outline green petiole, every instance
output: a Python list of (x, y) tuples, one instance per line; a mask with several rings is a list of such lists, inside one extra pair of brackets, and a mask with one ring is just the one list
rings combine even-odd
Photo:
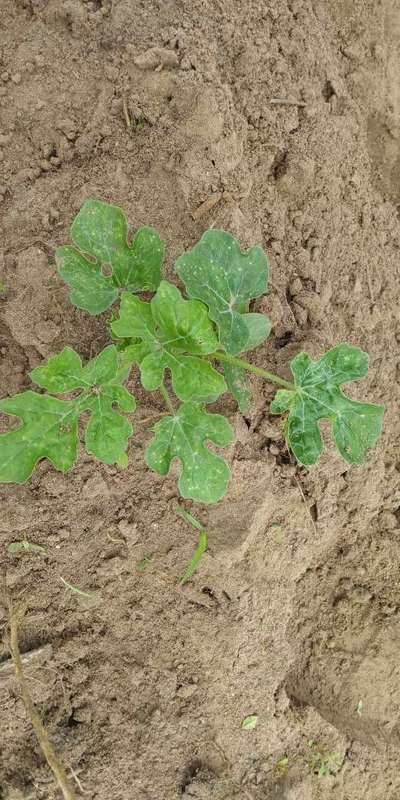
[(264, 378), (265, 379), (271, 382), (284, 387), (290, 390), (295, 390), (295, 385), (288, 381), (273, 373), (258, 367), (246, 361), (223, 352), (218, 351), (207, 356), (207, 359), (212, 360), (218, 360), (246, 370)]
[(172, 414), (174, 417), (176, 412), (164, 383), (162, 383), (160, 387), (160, 390), (167, 407), (171, 414)]
[(181, 506), (177, 504), (176, 511), (185, 521), (189, 523), (200, 532), (204, 532), (204, 526), (189, 512)]

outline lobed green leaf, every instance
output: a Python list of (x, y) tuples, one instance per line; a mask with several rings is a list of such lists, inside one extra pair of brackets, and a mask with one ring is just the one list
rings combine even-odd
[(331, 422), (334, 440), (341, 455), (349, 464), (360, 464), (365, 461), (368, 449), (374, 446), (381, 433), (384, 406), (356, 401), (349, 398), (341, 391), (341, 384), (364, 377), (368, 371), (368, 355), (359, 348), (346, 344), (340, 344), (330, 350), (317, 361), (313, 361), (307, 353), (299, 353), (290, 364), (295, 381), (294, 391), (282, 390), (278, 391), (271, 405), (271, 413), (278, 414), (289, 411), (287, 426), (287, 437), (289, 445), (300, 463), (306, 465), (312, 465), (317, 461), (323, 451), (324, 446), (319, 424), (319, 420), (326, 419)]
[(80, 357), (71, 347), (65, 347), (61, 352), (50, 358), (44, 366), (38, 367), (31, 371), (30, 376), (33, 382), (52, 393), (66, 393), (78, 388), (85, 388), (85, 384), (83, 380), (83, 373), (82, 362)]
[[(77, 247), (65, 246), (56, 250), (56, 259), (60, 275), (71, 288), (70, 299), (73, 304), (93, 315), (101, 313), (111, 306), (118, 296), (120, 287), (133, 292), (155, 290), (161, 281), (161, 267), (164, 256), (164, 246), (156, 230), (150, 227), (143, 227), (137, 233), (132, 243), (128, 244), (128, 225), (124, 212), (118, 207), (95, 200), (87, 200), (78, 214), (71, 227), (71, 239)], [(103, 274), (106, 266), (111, 270), (111, 275)]]
[(163, 382), (165, 370), (170, 369), (174, 392), (184, 403), (189, 401), (210, 402), (215, 400), (227, 389), (223, 376), (207, 361), (203, 360), (197, 356), (213, 352), (218, 345), (213, 325), (209, 319), (206, 306), (197, 300), (184, 300), (176, 287), (163, 280), (151, 302), (147, 303), (130, 294), (124, 294), (122, 299), (119, 319), (111, 324), (113, 335), (124, 339), (131, 338), (139, 341), (126, 348), (123, 357), (125, 361), (130, 359), (140, 365), (142, 386), (150, 391), (159, 388)]
[(133, 433), (133, 427), (129, 420), (116, 412), (112, 406), (113, 400), (110, 396), (98, 395), (90, 398), (86, 408), (92, 412), (90, 420), (86, 429), (85, 442), (87, 451), (95, 456), (101, 461), (108, 464), (117, 464), (122, 458), (126, 450), (129, 439)]
[(261, 247), (254, 247), (242, 254), (238, 241), (232, 235), (221, 230), (208, 230), (193, 249), (183, 254), (177, 261), (176, 269), (185, 286), (190, 297), (199, 299), (207, 305), (211, 319), (216, 323), (219, 333), (219, 341), (228, 353), (234, 355), (248, 350), (261, 343), (268, 335), (271, 327), (268, 319), (262, 314), (253, 314), (243, 313), (243, 309), (247, 310), (249, 301), (266, 292), (269, 270), (267, 257)]
[(73, 402), (65, 401), (46, 395), (41, 395), (31, 391), (27, 391), (12, 397), (0, 400), (0, 412), (20, 418), (22, 422), (20, 427), (0, 436), (0, 482), (23, 483), (29, 478), (38, 462), (46, 457), (60, 472), (65, 472), (73, 466), (77, 458), (78, 444), (77, 419)]
[(122, 463), (129, 439), (133, 432), (131, 423), (114, 408), (118, 405), (122, 411), (133, 411), (136, 405), (135, 400), (121, 383), (126, 377), (126, 369), (121, 367), (116, 346), (111, 345), (84, 366), (78, 354), (68, 347), (48, 361), (46, 365), (33, 370), (31, 374), (32, 380), (41, 387), (55, 393), (64, 393), (79, 389), (84, 391), (74, 399), (64, 400), (30, 391), (0, 401), (0, 411), (20, 418), (22, 426), (0, 436), (0, 481), (21, 483), (29, 479), (38, 461), (48, 458), (58, 470), (66, 471), (72, 467), (76, 460), (78, 451), (78, 418), (85, 410), (91, 413), (85, 436), (87, 450), (106, 464)]
[(226, 492), (230, 476), (230, 469), (224, 460), (206, 447), (204, 442), (209, 441), (224, 448), (234, 440), (234, 432), (226, 417), (207, 413), (199, 404), (191, 402), (182, 405), (174, 416), (168, 416), (154, 426), (155, 437), (146, 452), (146, 462), (150, 468), (163, 475), (169, 472), (172, 460), (176, 458), (181, 461), (181, 473), (179, 481), (181, 497), (209, 503), (218, 501)]

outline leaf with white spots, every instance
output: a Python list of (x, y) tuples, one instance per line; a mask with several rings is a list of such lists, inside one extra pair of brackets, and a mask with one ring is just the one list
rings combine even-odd
[(132, 361), (140, 364), (142, 386), (152, 392), (161, 386), (166, 368), (171, 371), (173, 391), (183, 401), (213, 402), (226, 390), (226, 384), (222, 375), (207, 360), (202, 360), (200, 356), (213, 352), (219, 345), (213, 325), (208, 316), (206, 305), (196, 300), (184, 300), (176, 287), (166, 281), (162, 281), (155, 295), (149, 304), (130, 294), (123, 295), (120, 311), (120, 317), (110, 325), (114, 335), (123, 339), (132, 338), (136, 341), (126, 349), (123, 358), (128, 360), (130, 353)]
[(136, 405), (135, 400), (123, 385), (127, 371), (120, 363), (117, 348), (113, 344), (84, 366), (78, 354), (68, 347), (48, 361), (46, 365), (32, 370), (31, 377), (36, 384), (54, 393), (68, 393), (77, 389), (83, 390), (78, 396), (64, 401), (50, 395), (28, 391), (0, 401), (0, 412), (20, 418), (22, 423), (20, 427), (0, 435), (0, 482), (23, 483), (29, 478), (38, 462), (47, 457), (59, 471), (65, 472), (75, 464), (78, 451), (78, 418), (84, 411), (92, 413), (86, 429), (86, 446), (88, 451), (107, 464), (121, 464), (125, 456), (128, 441), (133, 432), (131, 422), (116, 410), (116, 405), (124, 412), (134, 411)]
[(248, 307), (250, 300), (258, 297), (266, 292), (267, 288), (269, 269), (267, 257), (261, 247), (253, 247), (245, 253), (241, 252), (238, 241), (230, 234), (221, 230), (208, 230), (193, 248), (178, 258), (176, 268), (179, 276), (182, 280), (190, 297), (199, 299), (207, 305), (210, 317), (217, 325), (220, 343), (228, 353), (234, 355), (253, 348), (267, 337), (271, 327), (268, 319), (263, 314), (243, 313), (243, 309)]
[(38, 462), (45, 458), (49, 459), (55, 468), (63, 472), (69, 470), (76, 461), (78, 447), (77, 420), (73, 402), (63, 401), (47, 395), (41, 395), (31, 391), (27, 391), (12, 397), (0, 400), (0, 412), (19, 418), (22, 422), (21, 426), (0, 436), (0, 482), (9, 483), (23, 483), (29, 478)]
[(298, 461), (304, 465), (313, 465), (325, 449), (318, 421), (325, 419), (331, 422), (334, 440), (341, 455), (349, 464), (362, 464), (366, 459), (368, 449), (374, 446), (381, 433), (384, 406), (356, 401), (349, 398), (342, 392), (341, 385), (366, 376), (368, 372), (368, 355), (359, 348), (346, 344), (340, 344), (330, 350), (317, 361), (313, 361), (307, 353), (299, 353), (290, 364), (295, 381), (295, 390), (279, 390), (271, 405), (271, 413), (280, 414), (289, 411), (286, 429), (288, 443)]
[(150, 468), (163, 475), (168, 474), (173, 460), (178, 459), (181, 464), (181, 473), (179, 481), (181, 497), (207, 503), (217, 502), (226, 492), (230, 477), (230, 469), (225, 461), (206, 447), (207, 440), (223, 448), (233, 442), (234, 432), (228, 420), (223, 416), (207, 413), (198, 403), (184, 403), (173, 416), (168, 416), (154, 426), (155, 437), (146, 452), (146, 462)]
[(87, 200), (78, 213), (71, 227), (71, 238), (75, 246), (63, 246), (56, 251), (56, 259), (60, 275), (71, 288), (70, 299), (73, 304), (93, 315), (98, 314), (110, 307), (117, 298), (121, 289), (137, 292), (155, 290), (161, 281), (161, 267), (164, 257), (164, 245), (157, 231), (150, 227), (144, 227), (138, 230), (132, 243), (128, 243), (128, 224), (124, 212), (118, 207), (96, 200)]

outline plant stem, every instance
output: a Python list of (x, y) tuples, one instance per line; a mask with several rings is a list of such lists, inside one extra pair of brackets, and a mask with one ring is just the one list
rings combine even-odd
[(290, 390), (295, 390), (295, 385), (275, 374), (258, 367), (246, 361), (219, 351), (211, 354), (207, 358), (211, 360), (218, 360), (222, 362), (228, 363), (234, 366), (240, 367), (261, 377), (271, 382), (284, 387)]
[(171, 399), (167, 390), (164, 383), (162, 383), (160, 387), (160, 390), (163, 396), (165, 402), (168, 409), (172, 415), (175, 415), (175, 409), (172, 403)]
[(8, 605), (10, 632), (10, 650), (15, 670), (16, 677), (23, 701), (41, 748), (61, 790), (64, 800), (75, 800), (76, 796), (68, 780), (64, 769), (58, 758), (54, 749), (49, 739), (47, 732), (35, 707), (30, 694), (24, 673), (19, 647), (18, 638), (18, 631), (16, 617), (12, 602), (10, 597), (8, 597)]

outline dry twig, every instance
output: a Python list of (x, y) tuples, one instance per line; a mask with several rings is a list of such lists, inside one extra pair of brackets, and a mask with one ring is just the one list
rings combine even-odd
[(216, 192), (208, 197), (200, 206), (192, 212), (192, 216), (195, 221), (199, 220), (203, 216), (215, 207), (221, 200), (223, 196), (221, 192)]
[(122, 105), (123, 113), (126, 125), (128, 129), (131, 127), (131, 119), (129, 113), (126, 96), (123, 92), (122, 97)]
[(32, 700), (25, 676), (23, 666), (18, 640), (18, 627), (17, 616), (10, 596), (6, 589), (6, 602), (8, 610), (10, 637), (9, 649), (14, 666), (16, 678), (23, 702), (33, 727), (40, 746), (51, 770), (63, 794), (64, 800), (76, 800), (76, 796), (71, 786), (64, 769), (51, 743), (47, 732), (38, 713)]
[(295, 481), (298, 489), (303, 501), (309, 517), (315, 534), (318, 535), (318, 531), (309, 506), (307, 502), (302, 488), (300, 482), (297, 477), (295, 477)]
[(306, 106), (306, 102), (302, 101), (293, 100), (285, 98), (271, 98), (270, 100), (270, 104), (277, 105), (296, 106), (301, 108)]

